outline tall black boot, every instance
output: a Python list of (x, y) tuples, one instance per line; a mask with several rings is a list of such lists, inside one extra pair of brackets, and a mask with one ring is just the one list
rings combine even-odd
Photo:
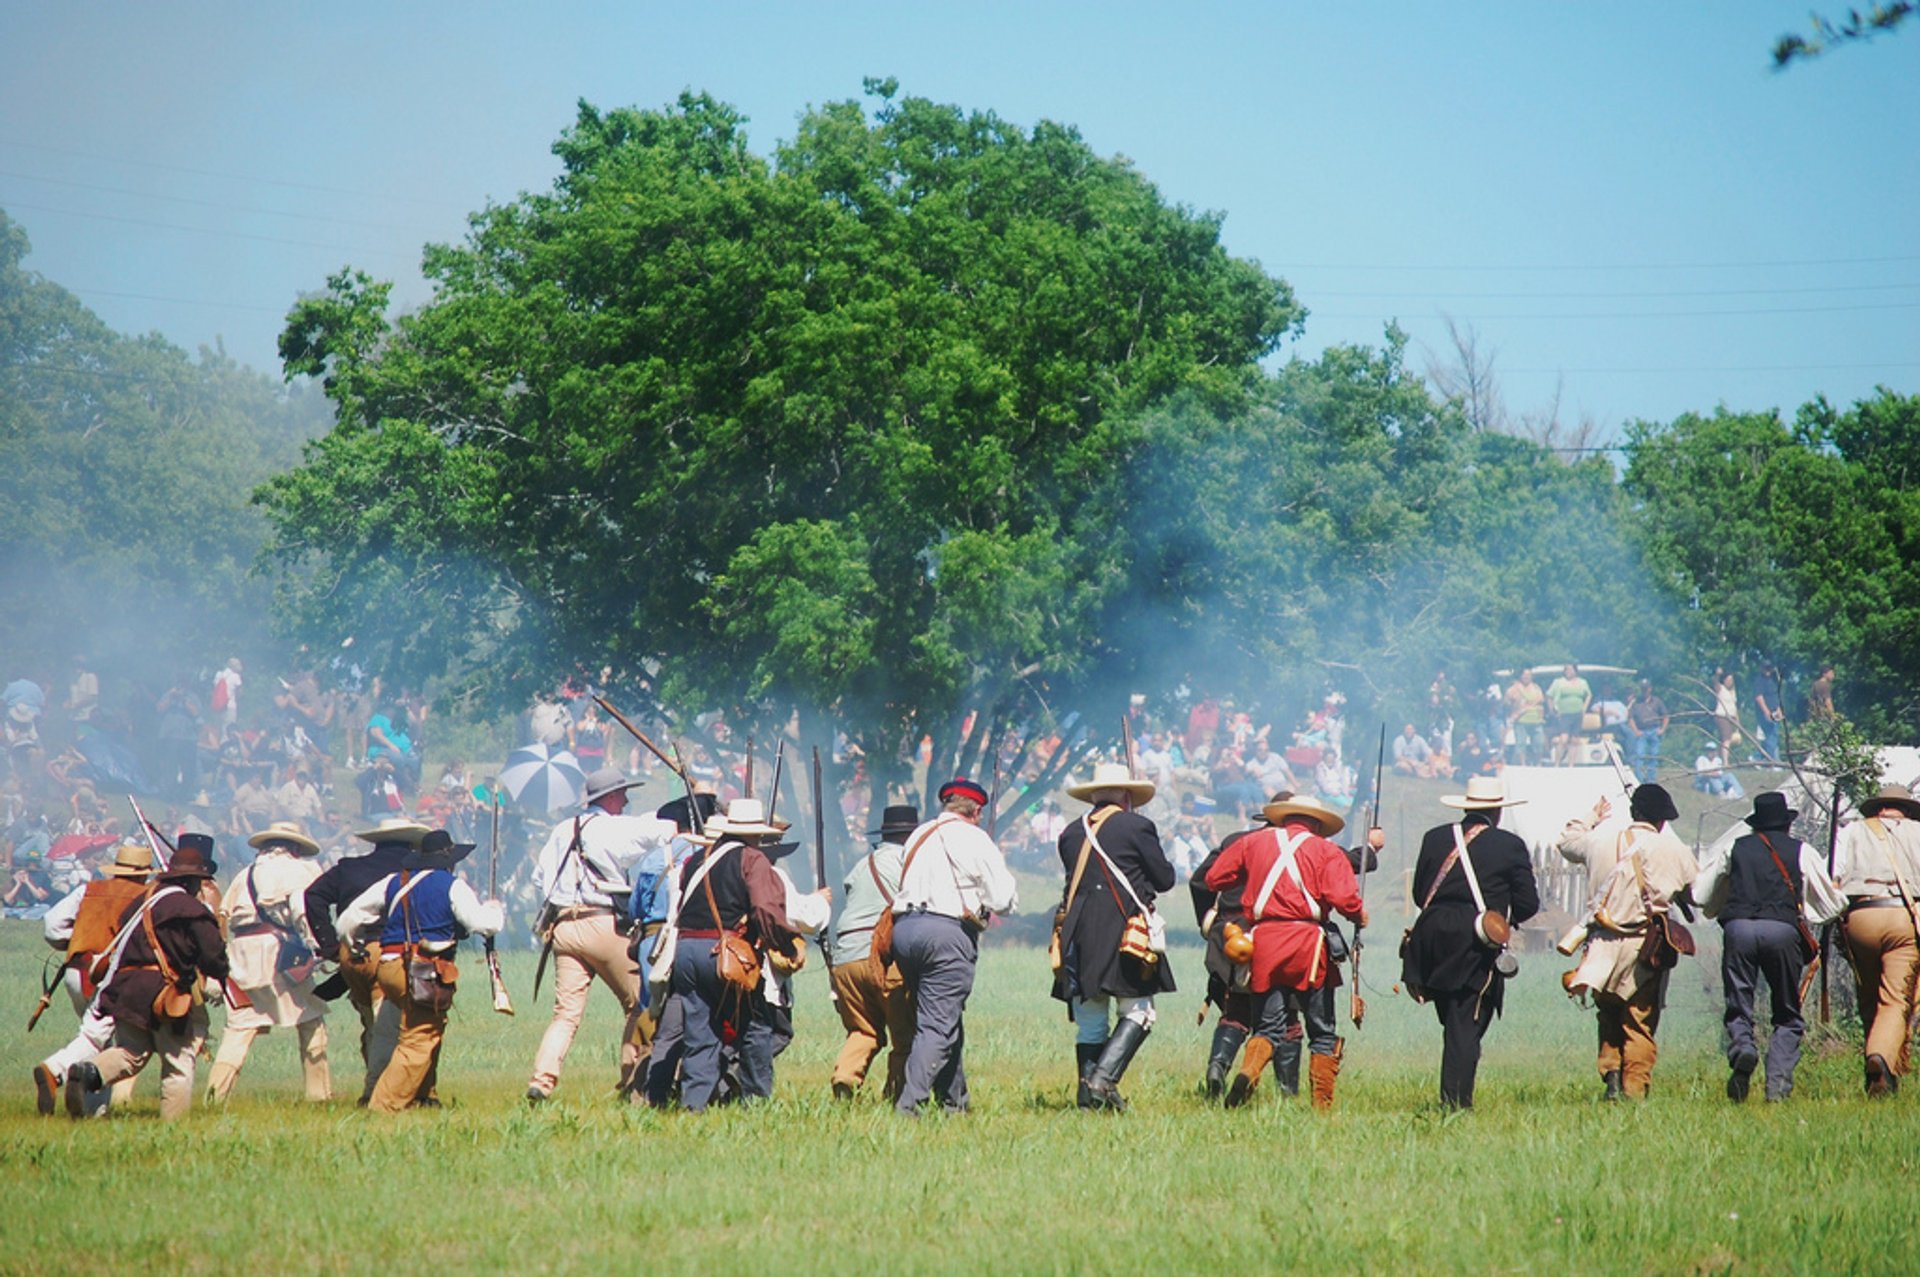
[(1234, 1062), (1250, 1031), (1245, 1027), (1222, 1019), (1217, 1025), (1213, 1035), (1205, 1076), (1204, 1091), (1206, 1098), (1218, 1101), (1225, 1092), (1227, 1074), (1232, 1071)]
[(1117, 1112), (1125, 1112), (1126, 1104), (1116, 1087), (1149, 1032), (1135, 1020), (1122, 1018), (1116, 1026), (1087, 1081), (1087, 1087), (1096, 1106), (1105, 1107)]
[(1285, 1034), (1274, 1052), (1273, 1067), (1276, 1080), (1282, 1094), (1289, 1097), (1298, 1097), (1304, 1037)]
[(1089, 1079), (1105, 1048), (1104, 1044), (1075, 1043), (1078, 1079), (1077, 1106), (1082, 1109), (1092, 1109), (1098, 1106), (1089, 1088)]

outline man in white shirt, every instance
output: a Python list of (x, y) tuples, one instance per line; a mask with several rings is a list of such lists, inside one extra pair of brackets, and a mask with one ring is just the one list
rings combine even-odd
[[(625, 815), (627, 792), (633, 785), (616, 767), (600, 768), (588, 778), (584, 812), (557, 825), (536, 858), (531, 882), (544, 903), (540, 923), (555, 961), (554, 1014), (542, 1038), (527, 1089), (527, 1100), (537, 1105), (552, 1094), (584, 1012), (588, 990), (597, 975), (620, 1000), (623, 1017), (630, 1016), (640, 997), (640, 969), (617, 925), (614, 900), (627, 901), (632, 891), (626, 870), (650, 852), (663, 851), (678, 833), (674, 822), (651, 815)], [(620, 1053), (623, 1077), (630, 1077), (640, 1051), (635, 1043), (623, 1040)]]
[(1920, 888), (1920, 805), (1906, 786), (1890, 783), (1859, 804), (1861, 819), (1847, 826), (1835, 851), (1834, 879), (1849, 901), (1841, 933), (1856, 976), (1859, 1005), (1866, 1029), (1863, 1045), (1866, 1095), (1877, 1099), (1893, 1095), (1909, 1066), (1910, 1026), (1915, 1007), (1917, 954), (1913, 891)]
[(879, 844), (851, 868), (841, 887), (845, 901), (834, 936), (831, 978), (839, 1014), (847, 1036), (832, 1070), (831, 1087), (835, 1099), (851, 1099), (861, 1085), (874, 1058), (890, 1042), (884, 1098), (892, 1101), (901, 1089), (913, 1025), (912, 1013), (897, 966), (882, 966), (872, 954), (872, 934), (876, 923), (898, 894), (905, 841), (920, 824), (915, 806), (886, 806), (878, 831)]
[(939, 788), (942, 813), (913, 832), (906, 846), (900, 889), (894, 899), (892, 953), (915, 1009), (915, 1028), (896, 1111), (914, 1117), (928, 1098), (936, 1095), (944, 1111), (965, 1112), (969, 1103), (963, 1065), (963, 1012), (974, 982), (978, 936), (993, 912), (1010, 913), (1017, 905), (1017, 887), (998, 848), (978, 823), (989, 794), (974, 781), (958, 777)]

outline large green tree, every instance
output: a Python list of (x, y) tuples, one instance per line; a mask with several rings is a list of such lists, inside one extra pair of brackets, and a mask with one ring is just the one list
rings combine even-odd
[(554, 148), (563, 168), (553, 188), (475, 214), (467, 241), (426, 251), (436, 297), (417, 312), (390, 320), (385, 285), (348, 271), (292, 311), (281, 345), (289, 373), (323, 376), (340, 422), (298, 469), (263, 488), (278, 563), (295, 568), (281, 602), (297, 626), (375, 639), (375, 659), (401, 677), (462, 668), (474, 693), (505, 705), (564, 670), (611, 668), (616, 684), (649, 684), (666, 702), (784, 723), (795, 706), (818, 733), (835, 723), (865, 749), (877, 783), (899, 778), (901, 753), (923, 734), (936, 738), (935, 768), (970, 765), (998, 726), (1089, 668), (1098, 618), (1129, 583), (1122, 533), (1140, 498), (1121, 482), (1147, 407), (1177, 392), (1231, 408), (1259, 384), (1258, 364), (1303, 318), (1286, 285), (1222, 250), (1218, 219), (1170, 205), (1126, 161), (1097, 156), (1069, 127), (1031, 128), (896, 93), (891, 82), (807, 114), (791, 143), (766, 160), (749, 152), (737, 112), (701, 94), (658, 112), (585, 107)]

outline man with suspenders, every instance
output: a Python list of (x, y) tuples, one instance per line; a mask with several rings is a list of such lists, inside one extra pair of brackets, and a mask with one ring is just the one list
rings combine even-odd
[(1920, 957), (1916, 949), (1916, 927), (1920, 925), (1913, 892), (1920, 884), (1920, 806), (1907, 786), (1892, 784), (1858, 805), (1862, 819), (1847, 827), (1834, 859), (1834, 879), (1848, 899), (1842, 934), (1858, 980), (1858, 1002), (1866, 1028), (1864, 1048), (1866, 1094), (1877, 1099), (1894, 1094), (1909, 1065), (1909, 1043)]
[(906, 839), (920, 824), (916, 806), (886, 806), (877, 834), (881, 842), (849, 870), (842, 888), (845, 903), (834, 933), (831, 976), (837, 1006), (847, 1037), (832, 1070), (831, 1085), (835, 1099), (850, 1099), (860, 1087), (875, 1056), (886, 1045), (889, 1051), (883, 1098), (890, 1100), (900, 1091), (913, 1029), (912, 1013), (897, 966), (883, 966), (872, 953), (874, 925), (898, 893)]
[(1335, 911), (1365, 927), (1366, 915), (1349, 855), (1330, 840), (1346, 823), (1338, 813), (1310, 797), (1300, 796), (1267, 804), (1262, 811), (1270, 825), (1229, 843), (1206, 874), (1206, 886), (1219, 892), (1238, 890), (1254, 937), (1249, 982), (1252, 998), (1252, 1036), (1248, 1039), (1241, 1068), (1225, 1099), (1229, 1108), (1245, 1104), (1284, 1035), (1289, 1011), (1304, 1019), (1310, 1055), (1309, 1074), (1314, 1107), (1332, 1108), (1342, 1043), (1335, 1030), (1332, 1001), (1318, 994), (1336, 978), (1324, 926)]

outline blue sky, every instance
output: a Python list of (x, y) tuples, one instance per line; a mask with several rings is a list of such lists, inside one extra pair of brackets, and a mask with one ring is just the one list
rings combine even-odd
[(1227, 246), (1289, 280), (1312, 313), (1296, 352), (1310, 357), (1331, 342), (1373, 342), (1395, 316), (1422, 350), (1445, 348), (1444, 315), (1474, 327), (1516, 413), (1560, 397), (1563, 417), (1591, 416), (1603, 431), (1696, 409), (1792, 407), (1818, 393), (1846, 403), (1883, 384), (1911, 394), (1920, 379), (1920, 26), (1776, 75), (1767, 66), (1771, 40), (1805, 21), (1804, 2), (1681, 5), (823, 4), (8, 5), (0, 17), (0, 207), (26, 226), (36, 249), (27, 264), (74, 291), (118, 329), (159, 332), (189, 349), (220, 339), (237, 359), (268, 369), (286, 306), (346, 263), (395, 280), (403, 303), (428, 296), (416, 270), (421, 243), (459, 237), (467, 210), (551, 183), (549, 146), (583, 97), (603, 106), (662, 104), (692, 86), (744, 109), (754, 149), (765, 154), (810, 104), (859, 96), (862, 76), (898, 76), (904, 90), (1030, 124), (1043, 117), (1076, 125), (1098, 151), (1129, 156), (1171, 201), (1224, 213)]

